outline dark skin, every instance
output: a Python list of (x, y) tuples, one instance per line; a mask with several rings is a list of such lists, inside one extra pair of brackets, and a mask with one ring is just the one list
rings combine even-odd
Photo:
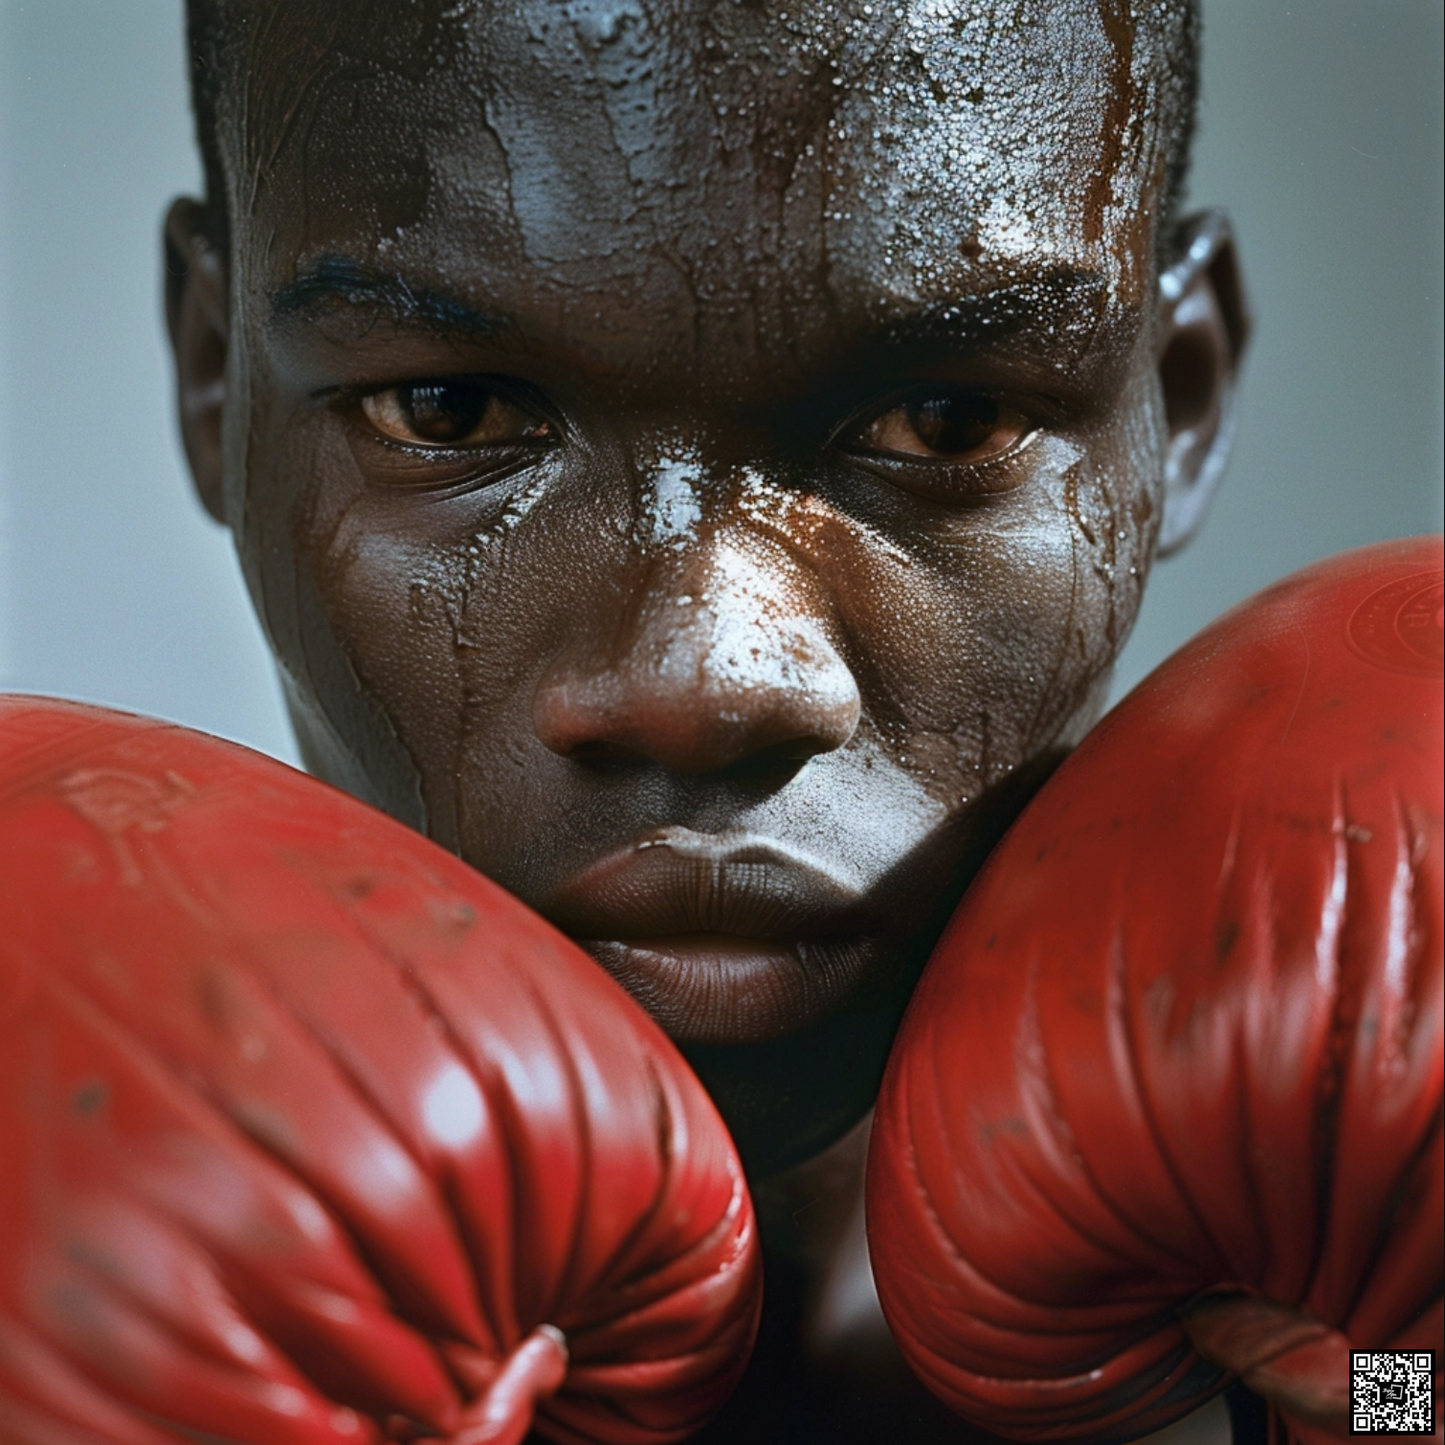
[[(1098, 715), (1155, 555), (1187, 539), (1217, 478), (1244, 324), (1228, 232), (1216, 218), (1197, 223), (1162, 271), (1159, 25), (1124, 26), (1110, 5), (1052, 5), (1030, 26), (838, 7), (649, 4), (348, 6), (258, 6), (243, 96), (222, 128), (232, 179), (226, 247), (198, 203), (178, 201), (166, 222), (170, 311), (185, 445), (204, 505), (233, 532), (310, 769), (432, 835), (577, 937), (681, 1043), (721, 1103), (759, 1188), (765, 1229), (798, 1260), (802, 1295), (821, 1300), (831, 1272), (864, 1269), (841, 1242), (862, 1159), (857, 1140), (822, 1154), (868, 1111), (894, 1027), (934, 935), (1000, 827)], [(893, 1386), (885, 1332), (865, 1330), (885, 1395)], [(830, 1347), (820, 1325), (808, 1356), (825, 1374)], [(786, 1223), (826, 1194), (816, 1229)]]

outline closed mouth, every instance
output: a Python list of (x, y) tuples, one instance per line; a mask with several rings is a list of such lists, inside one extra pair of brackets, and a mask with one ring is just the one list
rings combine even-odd
[(748, 835), (707, 835), (670, 827), (651, 834), (574, 875), (541, 902), (542, 911), (589, 950), (676, 1040), (694, 1042), (749, 1042), (784, 1034), (809, 1022), (850, 989), (876, 951), (860, 892), (805, 856), (773, 841)]
[(643, 938), (696, 933), (719, 933), (747, 938), (784, 940), (835, 934), (861, 911), (862, 894), (823, 867), (777, 843), (747, 835), (730, 837), (700, 834), (669, 827), (600, 860), (563, 884), (541, 906), (548, 917), (574, 936)]

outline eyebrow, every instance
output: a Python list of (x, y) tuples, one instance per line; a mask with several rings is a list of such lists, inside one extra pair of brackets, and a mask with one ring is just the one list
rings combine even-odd
[(363, 266), (345, 257), (332, 255), (317, 258), (298, 274), (297, 278), (274, 294), (271, 305), (272, 319), (279, 321), (319, 319), (338, 305), (384, 311), (399, 322), (422, 322), (478, 336), (490, 336), (511, 327), (511, 319), (498, 313), (489, 312), (437, 288), (413, 284), (399, 273)]
[(979, 340), (979, 328), (988, 328), (988, 337), (999, 340), (1027, 330), (1041, 319), (1056, 317), (1061, 320), (1083, 308), (1096, 310), (1102, 323), (1109, 309), (1109, 287), (1105, 275), (1092, 269), (1056, 265), (987, 291), (954, 297), (897, 319), (885, 328), (891, 339), (903, 342), (949, 340), (962, 330), (970, 333), (973, 340)]
[[(445, 290), (413, 281), (398, 272), (362, 265), (348, 257), (333, 254), (318, 257), (272, 297), (271, 310), (273, 322), (335, 320), (340, 306), (358, 318), (381, 311), (397, 323), (431, 325), (452, 334), (485, 339), (515, 328), (513, 317), (486, 310)], [(964, 333), (969, 341), (1001, 341), (1025, 333), (1051, 312), (1060, 319), (1083, 308), (1096, 309), (1094, 334), (1109, 330), (1108, 279), (1093, 269), (1055, 264), (999, 287), (946, 299), (884, 324), (883, 335), (891, 345), (956, 344)]]

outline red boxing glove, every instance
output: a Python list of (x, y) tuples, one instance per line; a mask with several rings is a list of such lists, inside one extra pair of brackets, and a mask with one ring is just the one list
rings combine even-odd
[(148, 1445), (205, 1438), (283, 1445), (442, 1439), (456, 1445), (515, 1445), (533, 1424), (549, 1440), (637, 1445), (685, 1438), (721, 1404), (742, 1372), (756, 1327), (761, 1289), (754, 1223), (742, 1170), (710, 1101), (667, 1039), (594, 962), (507, 894), (425, 839), (332, 789), (229, 743), (81, 705), (0, 699), (0, 1439), (8, 1445)]
[(1238, 1375), (1282, 1412), (1297, 1439), (1347, 1433), (1349, 1349), (1442, 1350), (1442, 1184), (1441, 545), (1438, 537), (1366, 548), (1304, 570), (1236, 609), (1170, 659), (1109, 715), (1053, 777), (998, 848), (948, 928), (913, 1000), (890, 1061), (871, 1142), (867, 1204), (873, 1265), (884, 1312), (915, 1371), (959, 1414), (1018, 1439), (1128, 1439), (1170, 1424)]

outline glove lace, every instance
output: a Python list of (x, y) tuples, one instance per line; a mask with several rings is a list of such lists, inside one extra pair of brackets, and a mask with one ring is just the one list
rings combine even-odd
[(465, 1409), (447, 1445), (520, 1445), (532, 1426), (537, 1404), (557, 1392), (565, 1380), (569, 1359), (566, 1341), (561, 1329), (543, 1323), (512, 1350), (483, 1394)]

